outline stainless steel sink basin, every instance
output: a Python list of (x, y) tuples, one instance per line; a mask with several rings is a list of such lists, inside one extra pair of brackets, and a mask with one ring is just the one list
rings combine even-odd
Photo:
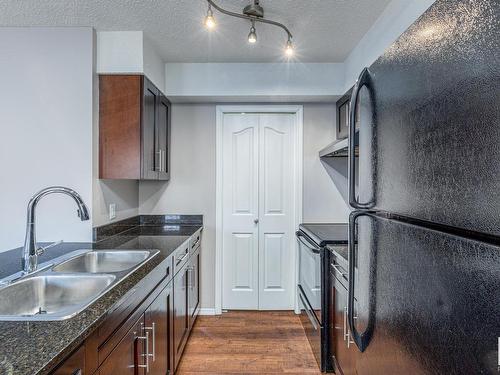
[(17, 273), (0, 280), (0, 321), (51, 321), (68, 319), (79, 313), (102, 296), (136, 269), (157, 255), (160, 251), (154, 250), (78, 250), (39, 265), (39, 269), (31, 274)]
[(78, 273), (115, 273), (124, 271), (132, 268), (145, 261), (151, 255), (151, 251), (128, 250), (130, 251), (110, 251), (104, 250), (102, 251), (93, 251), (82, 254), (53, 267), (53, 272)]
[(60, 320), (69, 318), (79, 312), (93, 301), (114, 282), (116, 275), (85, 275), (41, 274), (18, 281), (0, 289), (0, 320)]

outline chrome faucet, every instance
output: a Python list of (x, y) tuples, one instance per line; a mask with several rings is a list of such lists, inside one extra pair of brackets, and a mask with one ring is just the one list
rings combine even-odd
[(75, 201), (78, 206), (77, 214), (83, 222), (90, 219), (87, 207), (78, 193), (71, 189), (60, 186), (52, 186), (44, 189), (35, 194), (29, 201), (27, 209), (27, 222), (25, 242), (23, 251), (22, 262), (22, 268), (25, 273), (30, 273), (36, 271), (38, 266), (38, 256), (44, 253), (44, 251), (50, 247), (54, 246), (60, 242), (43, 247), (37, 247), (36, 239), (35, 210), (37, 205), (41, 198), (47, 195), (57, 193), (65, 194), (71, 196)]

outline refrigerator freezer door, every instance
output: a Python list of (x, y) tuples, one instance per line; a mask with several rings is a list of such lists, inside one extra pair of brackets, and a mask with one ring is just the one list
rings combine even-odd
[(437, 0), (368, 70), (367, 84), (360, 90), (358, 105), (351, 108), (360, 112), (359, 179), (360, 189), (356, 192), (359, 203), (371, 203), (370, 208), (500, 236), (500, 42), (500, 6), (497, 0)]
[(357, 351), (356, 370), (358, 375), (399, 374), (481, 374), (496, 373), (498, 364), (498, 338), (500, 334), (500, 247), (442, 232), (362, 212), (356, 221), (357, 242), (354, 251), (357, 264), (355, 292), (357, 315), (354, 325), (360, 334), (369, 330), (369, 340), (363, 352)]

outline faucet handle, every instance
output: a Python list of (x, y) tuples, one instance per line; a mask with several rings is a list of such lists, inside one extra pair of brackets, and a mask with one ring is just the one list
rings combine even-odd
[(36, 252), (38, 256), (42, 255), (48, 249), (56, 246), (64, 242), (62, 241), (64, 240), (60, 240), (43, 247), (39, 247)]

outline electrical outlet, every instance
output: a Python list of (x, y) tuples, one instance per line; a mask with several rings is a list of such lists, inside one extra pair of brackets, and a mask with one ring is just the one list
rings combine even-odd
[(115, 203), (111, 203), (110, 205), (109, 203), (109, 219), (111, 220), (115, 218), (116, 218), (116, 205)]

